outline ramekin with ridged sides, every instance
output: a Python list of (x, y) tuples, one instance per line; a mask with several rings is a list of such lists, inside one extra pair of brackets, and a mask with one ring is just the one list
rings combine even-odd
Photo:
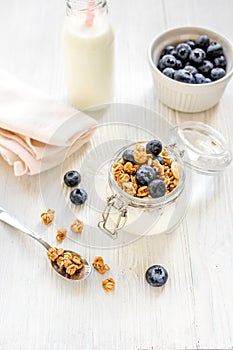
[[(154, 83), (155, 94), (162, 102), (171, 108), (183, 112), (187, 112), (191, 113), (205, 111), (216, 105), (219, 101), (223, 93), (233, 74), (233, 45), (227, 38), (209, 29), (198, 27), (180, 27), (168, 30), (158, 35), (151, 43), (148, 50), (148, 59)], [(208, 35), (211, 41), (217, 41), (223, 46), (224, 52), (227, 62), (227, 66), (226, 75), (222, 78), (214, 82), (202, 84), (189, 84), (173, 80), (162, 73), (157, 67), (158, 62), (162, 51), (167, 45), (172, 45), (176, 46), (179, 42), (184, 42), (188, 40), (195, 40), (202, 34)]]

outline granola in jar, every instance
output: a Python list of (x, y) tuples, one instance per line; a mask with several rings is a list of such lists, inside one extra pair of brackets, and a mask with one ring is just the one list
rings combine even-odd
[(123, 153), (121, 159), (113, 164), (112, 169), (114, 178), (120, 188), (124, 191), (132, 196), (145, 199), (146, 198), (159, 198), (172, 192), (178, 186), (182, 168), (175, 160), (170, 157), (168, 153), (159, 140), (152, 140), (145, 144), (137, 143), (133, 149), (126, 149)]

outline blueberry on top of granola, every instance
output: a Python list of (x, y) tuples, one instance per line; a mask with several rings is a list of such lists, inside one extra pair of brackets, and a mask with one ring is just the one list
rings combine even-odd
[(136, 175), (136, 179), (138, 184), (144, 186), (142, 185), (147, 185), (153, 180), (156, 178), (156, 173), (154, 169), (150, 166), (144, 165), (146, 166), (142, 166), (137, 170)]
[(162, 149), (162, 143), (158, 140), (153, 140), (149, 142), (146, 145), (146, 149), (147, 153), (150, 153), (156, 156), (161, 153)]
[(149, 189), (149, 194), (150, 194), (152, 198), (158, 198), (164, 196), (166, 192), (166, 186), (163, 180), (156, 179), (151, 182), (150, 183), (148, 187)]
[(169, 157), (168, 153), (162, 144), (160, 140), (152, 140), (146, 143), (137, 143), (134, 148), (129, 148), (125, 150), (121, 156), (122, 158), (118, 161), (114, 163), (112, 169), (115, 181), (116, 181), (119, 187), (127, 193), (135, 197), (144, 198), (159, 198), (173, 191), (178, 184), (180, 175), (179, 173), (180, 169), (179, 165), (173, 159)]

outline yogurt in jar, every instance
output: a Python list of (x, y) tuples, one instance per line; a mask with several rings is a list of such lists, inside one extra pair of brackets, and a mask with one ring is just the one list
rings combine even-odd
[(113, 97), (114, 63), (114, 35), (104, 5), (107, 3), (103, 2), (101, 9), (94, 5), (93, 10), (93, 19), (87, 23), (88, 10), (78, 10), (76, 7), (74, 11), (67, 12), (63, 33), (63, 42), (68, 95), (70, 103), (76, 108), (81, 110), (95, 108), (103, 104), (111, 102)]

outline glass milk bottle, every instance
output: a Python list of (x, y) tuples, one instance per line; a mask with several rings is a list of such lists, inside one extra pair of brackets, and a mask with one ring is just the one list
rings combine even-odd
[(114, 61), (114, 36), (107, 13), (107, 4), (105, 0), (87, 1), (89, 0), (67, 0), (67, 6), (66, 15), (63, 33), (63, 41), (65, 61), (65, 67), (69, 102), (77, 109), (98, 109), (101, 105), (111, 102), (113, 97), (114, 73), (113, 65)]

